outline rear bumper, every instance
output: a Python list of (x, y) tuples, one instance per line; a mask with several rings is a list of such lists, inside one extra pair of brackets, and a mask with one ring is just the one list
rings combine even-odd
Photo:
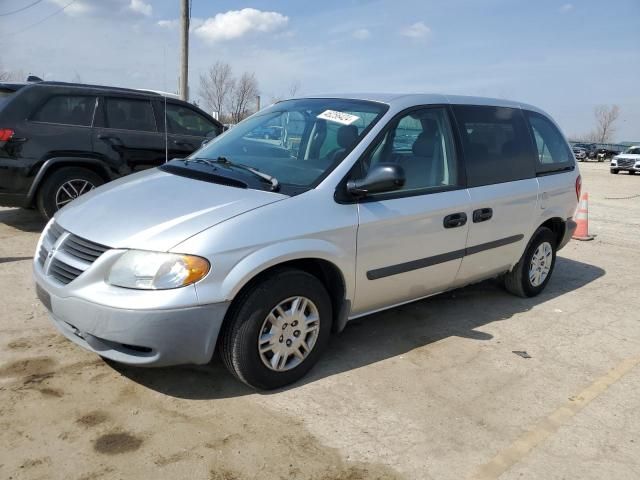
[(565, 223), (565, 231), (563, 237), (557, 247), (557, 251), (561, 249), (569, 242), (573, 235), (577, 227), (576, 222), (572, 218), (568, 218)]

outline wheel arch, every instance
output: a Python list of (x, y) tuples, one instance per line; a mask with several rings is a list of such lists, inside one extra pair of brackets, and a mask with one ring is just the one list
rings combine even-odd
[[(233, 308), (234, 304), (243, 293), (254, 286), (276, 270), (286, 268), (298, 269), (313, 275), (321, 281), (327, 290), (331, 299), (334, 321), (333, 327), (334, 331), (340, 331), (344, 326), (350, 308), (352, 295), (352, 287), (347, 280), (347, 274), (339, 266), (335, 256), (337, 249), (326, 242), (321, 242), (326, 247), (332, 246), (331, 250), (321, 250), (317, 249), (302, 251), (275, 256), (271, 256), (267, 251), (259, 251), (247, 257), (237, 264), (226, 277), (221, 286), (227, 298), (231, 300), (230, 312)], [(276, 245), (275, 248), (282, 248), (282, 245)]]
[(99, 160), (92, 158), (64, 157), (53, 157), (46, 160), (41, 166), (36, 175), (27, 195), (27, 202), (32, 205), (39, 190), (48, 176), (61, 168), (70, 167), (78, 167), (85, 168), (100, 176), (106, 183), (114, 178), (113, 177), (105, 164)]
[(560, 245), (564, 237), (566, 230), (566, 220), (562, 218), (558, 217), (551, 217), (539, 225), (534, 231), (541, 227), (545, 227), (550, 229), (554, 234), (556, 238), (556, 248)]

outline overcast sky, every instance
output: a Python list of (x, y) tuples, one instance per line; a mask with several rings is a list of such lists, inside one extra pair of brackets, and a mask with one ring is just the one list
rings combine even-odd
[[(549, 0), (336, 0), (309, 1), (293, 0), (193, 0), (191, 41), (190, 80), (192, 98), (198, 98), (199, 74), (218, 59), (229, 62), (236, 72), (255, 71), (264, 100), (286, 95), (292, 82), (300, 82), (300, 93), (327, 93), (345, 91), (430, 92), (489, 96), (513, 99), (535, 104), (552, 114), (569, 136), (587, 133), (593, 126), (593, 108), (599, 104), (619, 104), (622, 112), (616, 140), (640, 140), (640, 0), (575, 0), (569, 2)], [(58, 11), (72, 0), (43, 0), (19, 13), (5, 14), (32, 4), (36, 0), (0, 0), (0, 61), (5, 68), (31, 72), (52, 80), (70, 81), (78, 74), (83, 82), (176, 91), (179, 44), (179, 0), (76, 0), (63, 10)]]

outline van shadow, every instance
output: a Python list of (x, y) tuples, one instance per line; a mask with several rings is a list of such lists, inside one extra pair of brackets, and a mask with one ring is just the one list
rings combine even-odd
[(9, 209), (0, 209), (0, 222), (24, 232), (40, 232), (44, 229), (46, 222), (39, 213), (38, 210), (34, 210), (15, 208)]
[[(388, 359), (451, 336), (468, 338), (481, 342), (490, 340), (493, 336), (475, 329), (486, 324), (508, 319), (564, 294), (578, 289), (605, 275), (605, 271), (598, 267), (558, 256), (553, 276), (543, 293), (536, 297), (524, 299), (510, 295), (493, 279), (349, 322), (341, 334), (333, 336), (323, 357), (311, 372), (298, 382), (283, 389), (261, 393), (266, 395), (293, 388), (337, 374)], [(202, 366), (191, 366), (151, 369), (143, 369), (111, 364), (114, 369), (134, 381), (153, 390), (175, 397), (187, 399), (213, 399), (240, 396), (256, 392), (235, 379), (225, 368), (216, 356), (210, 364)]]

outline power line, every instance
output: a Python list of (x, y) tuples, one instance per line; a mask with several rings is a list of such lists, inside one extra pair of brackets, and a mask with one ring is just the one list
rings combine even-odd
[(23, 33), (28, 30), (32, 28), (41, 24), (47, 20), (63, 11), (78, 0), (72, 0), (62, 7), (55, 11), (49, 15), (34, 23), (26, 27), (21, 30), (13, 32), (4, 36), (11, 36)]
[(36, 0), (36, 1), (28, 5), (18, 9), (8, 12), (4, 13), (0, 13), (0, 17), (7, 16), (21, 12), (25, 10), (42, 2), (44, 0)]

